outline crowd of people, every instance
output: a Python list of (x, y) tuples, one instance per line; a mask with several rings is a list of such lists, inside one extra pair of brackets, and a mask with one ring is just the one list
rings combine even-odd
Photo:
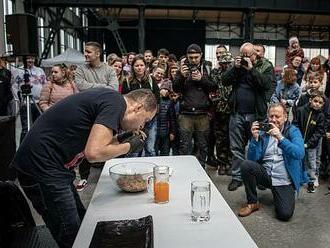
[[(330, 114), (328, 97), (330, 96), (329, 59), (324, 62), (318, 57), (307, 59), (297, 37), (291, 37), (285, 56), (285, 66), (280, 70), (275, 71), (273, 65), (265, 56), (265, 47), (261, 44), (243, 43), (240, 48), (240, 53), (234, 57), (223, 44), (216, 48), (216, 65), (204, 59), (201, 47), (196, 44), (189, 45), (184, 56), (178, 58), (163, 47), (158, 50), (156, 56), (148, 49), (142, 55), (132, 52), (119, 56), (113, 53), (108, 55), (106, 63), (101, 62), (102, 48), (98, 42), (87, 42), (84, 49), (86, 63), (75, 68), (62, 64), (54, 65), (48, 78), (42, 69), (34, 65), (34, 57), (27, 57), (27, 69), (30, 77), (29, 82), (32, 86), (32, 96), (36, 104), (31, 105), (32, 121), (36, 121), (53, 108), (64, 109), (62, 99), (79, 92), (101, 104), (104, 96), (101, 89), (110, 89), (136, 100), (131, 94), (141, 89), (149, 89), (157, 102), (158, 113), (145, 115), (137, 129), (143, 129), (143, 150), (124, 148), (125, 152), (116, 152), (115, 155), (135, 157), (140, 156), (195, 155), (203, 167), (208, 166), (216, 168), (219, 176), (226, 175), (233, 177), (227, 189), (232, 192), (244, 184), (248, 203), (240, 209), (238, 215), (244, 217), (259, 209), (257, 189), (271, 189), (273, 195), (276, 215), (280, 220), (289, 220), (294, 213), (295, 192), (299, 192), (301, 186), (306, 185), (307, 192), (312, 193), (318, 188), (320, 177), (329, 178), (330, 146)], [(24, 82), (24, 70), (16, 69), (2, 74), (8, 82), (10, 77), (11, 92), (7, 90), (5, 101), (9, 103), (13, 99), (21, 103), (20, 114), (22, 125), (21, 143), (27, 133), (26, 104), (20, 93), (20, 87)], [(91, 163), (97, 162), (97, 166), (101, 166), (107, 156), (98, 155), (96, 160), (92, 155), (79, 157), (77, 152), (75, 159), (69, 161), (61, 160), (68, 168), (79, 161), (80, 181), (75, 186), (77, 191), (83, 190), (88, 184), (88, 179)], [(26, 172), (22, 170), (19, 174), (19, 179), (23, 184), (37, 178), (23, 178)], [(89, 110), (93, 113), (108, 107), (106, 103)], [(82, 115), (86, 115), (87, 107), (77, 100), (81, 109)], [(109, 93), (115, 100), (124, 101), (117, 96)], [(141, 110), (134, 105), (133, 112)], [(136, 148), (136, 142), (129, 143)], [(91, 88), (102, 88), (96, 91)], [(0, 110), (5, 111), (2, 104)], [(43, 128), (48, 129), (38, 123)]]

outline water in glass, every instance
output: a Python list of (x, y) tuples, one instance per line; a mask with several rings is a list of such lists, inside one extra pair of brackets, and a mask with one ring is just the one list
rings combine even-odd
[(191, 183), (191, 201), (192, 211), (191, 215), (193, 221), (199, 221), (197, 222), (208, 221), (210, 218), (210, 197), (211, 199), (210, 183), (207, 181), (195, 181)]

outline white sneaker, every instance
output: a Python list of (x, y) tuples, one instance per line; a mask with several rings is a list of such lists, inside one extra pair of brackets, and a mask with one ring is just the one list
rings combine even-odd
[(87, 184), (87, 180), (85, 179), (81, 179), (76, 186), (75, 186), (77, 191), (83, 191)]
[(316, 178), (314, 182), (314, 186), (317, 187), (319, 187), (319, 181), (317, 175)]

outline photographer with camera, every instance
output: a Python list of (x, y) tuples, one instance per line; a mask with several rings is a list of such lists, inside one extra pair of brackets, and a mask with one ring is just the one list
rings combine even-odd
[(273, 66), (266, 60), (262, 58), (259, 58), (255, 52), (253, 44), (249, 43), (244, 43), (240, 49), (241, 56), (237, 56), (234, 62), (234, 66), (223, 74), (221, 78), (224, 85), (232, 85), (232, 92), (229, 101), (231, 107), (231, 111), (229, 127), (230, 147), (233, 155), (232, 162), (232, 180), (228, 186), (228, 191), (235, 191), (238, 187), (242, 186), (242, 182), (239, 164), (240, 161), (245, 159), (245, 149), (247, 142), (251, 135), (250, 130), (251, 123), (257, 120), (264, 120), (266, 117), (267, 105), (273, 92), (273, 86), (274, 81)]
[[(119, 92), (109, 89), (99, 88), (89, 90), (69, 96), (57, 103), (45, 112), (34, 125), (23, 141), (16, 154), (12, 164), (17, 171), (19, 183), (27, 196), (50, 230), (59, 247), (72, 247), (74, 241), (85, 213), (85, 209), (73, 184), (75, 177), (75, 168), (85, 157), (90, 163), (103, 162), (127, 153), (136, 153), (143, 149), (146, 137), (141, 131), (144, 125), (155, 116), (157, 109), (157, 99), (149, 89), (141, 89), (135, 90), (123, 96)], [(116, 136), (118, 130), (122, 130), (126, 132)]]
[(222, 47), (219, 46), (216, 51), (218, 63), (218, 67), (213, 69), (211, 72), (212, 79), (216, 82), (218, 86), (218, 90), (212, 95), (211, 99), (213, 104), (214, 114), (214, 126), (213, 124), (214, 132), (209, 136), (210, 138), (212, 134), (215, 138), (216, 148), (216, 154), (219, 165), (218, 170), (218, 175), (231, 175), (231, 156), (229, 136), (229, 125), (230, 115), (231, 109), (228, 103), (229, 98), (231, 94), (232, 89), (232, 85), (223, 85), (221, 78), (222, 74), (226, 71), (230, 69), (232, 65), (234, 60), (230, 52), (225, 51), (218, 54), (218, 52)]
[(209, 128), (209, 119), (208, 114), (210, 107), (209, 93), (217, 89), (217, 84), (211, 79), (209, 74), (211, 70), (207, 67), (202, 59), (202, 49), (196, 44), (192, 44), (187, 48), (186, 59), (181, 60), (181, 68), (177, 73), (173, 83), (173, 88), (174, 92), (182, 94), (182, 100), (180, 103), (180, 113), (178, 117), (178, 122), (180, 137), (180, 154), (183, 155), (191, 154), (192, 141), (193, 133), (195, 137), (195, 145), (198, 151), (197, 157), (202, 165), (205, 166), (205, 162), (207, 155), (207, 143)]
[(257, 185), (261, 185), (267, 188), (271, 189), (277, 218), (281, 220), (286, 221), (292, 217), (295, 206), (295, 191), (299, 192), (301, 184), (306, 183), (308, 179), (302, 163), (304, 156), (304, 141), (299, 129), (287, 121), (287, 114), (285, 106), (280, 103), (272, 103), (268, 109), (268, 123), (260, 123), (257, 121), (253, 122), (251, 129), (252, 137), (249, 144), (247, 160), (243, 160), (239, 162), (247, 198), (247, 205), (242, 207), (239, 211), (238, 215), (242, 217), (248, 216), (255, 211), (259, 210), (259, 206), (256, 189)]
[[(41, 90), (44, 84), (46, 84), (46, 77), (45, 73), (42, 68), (38, 67), (34, 65), (35, 61), (35, 56), (26, 56), (26, 68), (21, 67), (12, 71), (12, 86), (15, 99), (18, 99), (20, 102), (20, 116), (21, 120), (22, 130), (20, 138), (20, 143), (22, 143), (23, 139), (27, 133), (28, 129), (27, 104), (30, 104), (31, 116), (32, 123), (40, 116), (40, 112), (37, 105), (39, 101)], [(25, 101), (30, 98), (25, 98), (26, 94), (30, 96), (30, 94), (33, 101), (29, 103)]]

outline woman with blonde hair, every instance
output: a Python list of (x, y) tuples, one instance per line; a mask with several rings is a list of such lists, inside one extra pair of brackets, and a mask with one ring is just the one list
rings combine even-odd
[(72, 94), (78, 93), (78, 89), (73, 81), (71, 76), (70, 71), (65, 64), (58, 64), (53, 66), (51, 72), (51, 76), (49, 80), (43, 87), (41, 91), (39, 103), (41, 110), (45, 111), (57, 102)]

